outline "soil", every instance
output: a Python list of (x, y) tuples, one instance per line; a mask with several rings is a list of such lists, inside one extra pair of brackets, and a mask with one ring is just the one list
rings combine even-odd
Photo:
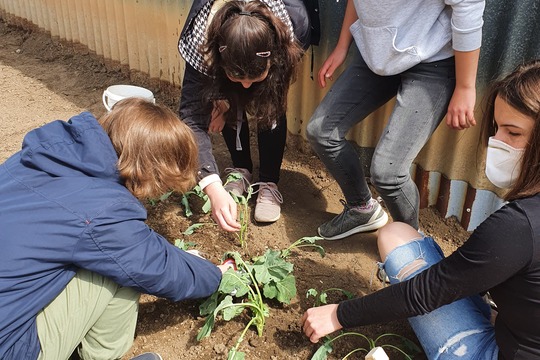
[[(105, 112), (101, 102), (102, 91), (109, 85), (122, 83), (143, 86), (151, 89), (159, 101), (176, 110), (180, 90), (171, 86), (110, 64), (84, 48), (50, 38), (48, 34), (35, 30), (24, 30), (11, 27), (0, 21), (0, 162), (19, 150), (23, 135), (31, 129), (56, 119), (66, 119), (86, 109), (99, 116)], [(341, 192), (318, 159), (301, 145), (302, 141), (290, 135), (279, 186), (284, 198), (281, 217), (275, 224), (261, 225), (251, 220), (248, 231), (247, 247), (241, 248), (236, 235), (219, 230), (216, 226), (204, 226), (188, 237), (182, 233), (192, 224), (201, 222), (212, 223), (210, 216), (202, 212), (200, 199), (191, 197), (194, 214), (187, 219), (180, 204), (180, 197), (174, 194), (164, 201), (148, 205), (148, 224), (172, 242), (179, 238), (192, 243), (209, 259), (217, 263), (226, 251), (238, 251), (246, 258), (262, 254), (267, 248), (283, 249), (298, 239), (307, 236), (316, 236), (316, 227), (341, 211)], [(289, 260), (293, 263), (298, 293), (290, 305), (281, 305), (269, 301), (270, 313), (263, 336), (259, 338), (254, 330), (249, 330), (240, 348), (248, 359), (309, 359), (316, 349), (301, 332), (299, 321), (304, 311), (313, 305), (313, 299), (305, 296), (308, 289), (323, 290), (332, 287), (342, 288), (361, 296), (381, 288), (383, 284), (375, 276), (377, 253), (375, 232), (355, 235), (340, 241), (320, 241), (327, 253), (324, 258), (312, 250), (295, 251)], [(186, 359), (225, 359), (247, 321), (241, 316), (229, 322), (218, 321), (210, 337), (198, 343), (195, 336), (205, 320), (198, 313), (199, 300), (175, 303), (148, 295), (142, 295), (135, 343), (123, 359), (148, 351), (159, 352), (165, 360)], [(420, 220), (422, 229), (435, 237), (445, 252), (450, 253), (467, 238), (468, 234), (455, 219), (442, 219), (435, 209), (421, 209)], [(388, 323), (362, 327), (355, 330), (371, 338), (387, 333), (399, 334), (418, 342), (405, 319)], [(360, 340), (339, 341), (330, 358), (341, 358), (354, 348), (367, 345)], [(220, 137), (214, 137), (215, 152), (220, 168), (226, 167), (230, 159)], [(330, 295), (329, 302), (340, 301), (341, 297)], [(425, 355), (415, 354), (414, 359), (424, 359)], [(402, 358), (394, 353), (392, 359)], [(254, 147), (254, 160), (258, 156)]]

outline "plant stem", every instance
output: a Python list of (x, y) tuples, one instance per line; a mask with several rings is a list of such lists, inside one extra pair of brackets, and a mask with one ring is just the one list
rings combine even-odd
[(352, 351), (345, 355), (346, 356), (342, 358), (342, 360), (346, 360), (349, 356), (359, 351), (365, 351), (366, 353), (370, 352), (366, 349), (364, 348), (359, 348), (352, 350)]
[(260, 292), (259, 285), (252, 273), (251, 270), (244, 261), (240, 257), (240, 264), (237, 264), (243, 266), (247, 273), (251, 279), (252, 283), (256, 290), (257, 294), (255, 295), (251, 286), (248, 286), (254, 297), (255, 298), (257, 299), (258, 305), (262, 308), (264, 304), (262, 300), (262, 296)]
[(406, 353), (401, 349), (396, 346), (388, 344), (384, 344), (386, 345), (381, 345), (382, 348), (388, 347), (386, 348), (391, 348), (398, 351), (399, 352), (403, 355), (404, 355), (407, 360), (412, 360), (412, 358)]
[(255, 318), (252, 318), (246, 326), (240, 335), (236, 342), (234, 347), (232, 348), (236, 351), (238, 351), (238, 348), (240, 344), (243, 340), (246, 333), (249, 328), (253, 323), (255, 320)]
[(362, 337), (364, 339), (368, 342), (370, 348), (372, 348), (374, 346), (374, 342), (366, 336), (362, 334), (355, 332), (344, 332), (326, 342), (326, 344), (329, 344), (342, 337), (350, 335)]

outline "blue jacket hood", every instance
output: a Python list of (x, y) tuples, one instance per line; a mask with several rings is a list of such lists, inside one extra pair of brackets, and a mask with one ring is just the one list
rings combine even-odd
[(83, 112), (66, 122), (58, 120), (31, 131), (25, 136), (20, 154), (22, 164), (28, 167), (45, 172), (54, 177), (84, 176), (95, 177), (120, 182), (119, 174), (116, 168), (118, 157), (107, 134), (92, 114), (88, 112)]

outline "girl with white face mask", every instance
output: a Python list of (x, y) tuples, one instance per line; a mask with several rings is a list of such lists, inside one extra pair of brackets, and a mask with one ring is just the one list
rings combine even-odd
[(516, 109), (500, 96), (496, 96), (494, 103), (494, 112), (496, 116), (494, 120), (497, 130), (495, 136), (489, 137), (488, 144), (486, 164), (486, 175), (493, 184), (501, 188), (510, 188), (515, 182), (521, 173), (521, 162), (523, 154), (534, 125), (532, 118)]
[[(540, 59), (520, 66), (512, 73), (493, 84), (487, 97), (483, 123), (483, 136), (487, 146), (486, 175), (495, 185), (510, 189), (504, 198), (509, 202), (477, 227), (465, 244), (445, 258), (433, 238), (419, 233), (407, 224), (394, 222), (379, 230), (378, 247), (383, 262), (379, 265), (386, 273), (392, 285), (370, 295), (336, 304), (309, 309), (302, 319), (304, 333), (314, 342), (335, 330), (404, 318), (408, 319), (429, 359), (540, 359), (540, 313), (538, 309), (540, 296)], [(494, 321), (489, 307), (481, 297), (488, 292), (497, 306), (498, 313)]]

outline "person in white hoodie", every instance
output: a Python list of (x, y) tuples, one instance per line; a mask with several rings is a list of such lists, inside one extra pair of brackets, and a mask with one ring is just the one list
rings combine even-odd
[(350, 45), (354, 39), (359, 51), (326, 95), (314, 113), (307, 127), (307, 136), (312, 147), (338, 183), (345, 197), (343, 212), (319, 227), (318, 234), (328, 240), (337, 240), (356, 233), (375, 230), (386, 224), (388, 216), (371, 194), (358, 155), (353, 146), (345, 137), (351, 128), (395, 96), (396, 102), (387, 124), (375, 148), (370, 168), (371, 182), (384, 201), (394, 221), (401, 221), (418, 230), (419, 193), (409, 173), (412, 162), (445, 116), (449, 128), (461, 130), (476, 125), (474, 110), (476, 99), (476, 76), (482, 35), (484, 0), (411, 0), (404, 3), (373, 0), (348, 0), (340, 35), (336, 47), (326, 60), (318, 73), (320, 87), (325, 87), (337, 68), (345, 61)]

